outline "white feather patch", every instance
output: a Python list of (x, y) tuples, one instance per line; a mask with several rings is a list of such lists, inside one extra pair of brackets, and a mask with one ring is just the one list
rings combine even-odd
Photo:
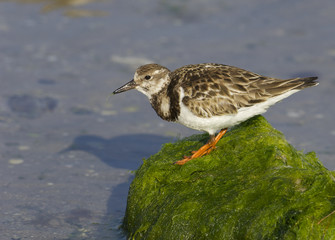
[(269, 107), (279, 101), (291, 95), (300, 90), (292, 90), (281, 95), (271, 98), (264, 102), (256, 104), (250, 107), (246, 107), (239, 109), (237, 114), (233, 114), (217, 116), (213, 116), (210, 118), (202, 118), (195, 115), (181, 102), (184, 96), (184, 90), (180, 87), (180, 105), (181, 111), (179, 116), (177, 122), (190, 128), (202, 131), (206, 131), (210, 134), (213, 134), (217, 131), (221, 129), (230, 127), (238, 124), (256, 115), (266, 112)]
[(160, 105), (161, 110), (164, 115), (168, 115), (170, 110), (170, 99), (168, 97), (164, 97), (162, 98), (161, 107)]

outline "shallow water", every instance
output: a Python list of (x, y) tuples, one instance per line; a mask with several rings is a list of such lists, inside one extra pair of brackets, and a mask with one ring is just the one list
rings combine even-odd
[(124, 213), (128, 188), (132, 178), (131, 170), (135, 170), (145, 158), (158, 151), (162, 144), (196, 132), (180, 125), (164, 122), (157, 117), (144, 96), (135, 91), (109, 97), (111, 92), (132, 78), (136, 67), (146, 62), (156, 62), (173, 69), (186, 64), (208, 62), (215, 62), (238, 66), (265, 75), (284, 78), (315, 75), (319, 76), (320, 85), (295, 94), (272, 107), (265, 115), (271, 124), (284, 133), (289, 141), (297, 148), (306, 151), (316, 151), (321, 161), (330, 169), (335, 169), (335, 128), (333, 124), (335, 113), (334, 103), (335, 81), (334, 73), (335, 56), (334, 1), (295, 1), (237, 1), (231, 2), (213, 1), (158, 1), (144, 0), (127, 2), (123, 1), (63, 0), (23, 0), (19, 1), (0, 1), (0, 139), (0, 203), (1, 235), (5, 239), (124, 239), (118, 229)]

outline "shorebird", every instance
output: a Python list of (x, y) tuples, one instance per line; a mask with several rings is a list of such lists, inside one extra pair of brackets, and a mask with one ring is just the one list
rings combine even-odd
[[(158, 64), (149, 64), (141, 66), (135, 72), (134, 79), (114, 91), (114, 95), (131, 89), (135, 89), (147, 96), (153, 108), (159, 116), (164, 120), (172, 122), (176, 122), (196, 130), (208, 132), (210, 137), (208, 142), (190, 156), (185, 156), (182, 160), (175, 162), (175, 164), (182, 165), (191, 160), (202, 156), (209, 153), (214, 150), (217, 143), (226, 132), (229, 127), (236, 125), (256, 115), (266, 112), (270, 106), (287, 97), (305, 88), (318, 85), (317, 77), (292, 78), (284, 80), (260, 75), (237, 67), (220, 64), (208, 63), (187, 65), (172, 71), (165, 67)], [(215, 137), (215, 134), (219, 129), (220, 131)]]

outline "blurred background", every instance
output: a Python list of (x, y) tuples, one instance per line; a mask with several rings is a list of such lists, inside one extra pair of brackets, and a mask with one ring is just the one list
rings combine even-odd
[(201, 0), (139, 0), (135, 1), (95, 0), (0, 0), (0, 220), (1, 239), (125, 239), (119, 228), (125, 210), (128, 189), (133, 175), (131, 171), (139, 167), (144, 159), (160, 150), (161, 145), (198, 132), (179, 125), (162, 121), (151, 108), (147, 98), (136, 90), (111, 97), (112, 91), (133, 78), (134, 71), (140, 65), (150, 62), (156, 62), (172, 70), (186, 64), (213, 62), (237, 66), (264, 75), (281, 78), (288, 78), (300, 76), (318, 76), (320, 85), (295, 94), (272, 107), (265, 116), (273, 126), (284, 133), (289, 142), (302, 152), (314, 151), (327, 168), (335, 170), (335, 127), (333, 123), (335, 115), (335, 4), (334, 0), (306, 1), (258, 0), (243, 1)]

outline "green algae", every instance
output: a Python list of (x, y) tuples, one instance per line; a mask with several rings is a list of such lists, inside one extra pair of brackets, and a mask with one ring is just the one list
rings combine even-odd
[(294, 149), (285, 139), (282, 133), (276, 130), (261, 116), (257, 116), (232, 129), (220, 140), (215, 151), (206, 156), (191, 161), (182, 166), (174, 165), (172, 163), (204, 144), (208, 138), (207, 134), (196, 135), (177, 142), (165, 144), (160, 152), (144, 161), (141, 167), (137, 170), (129, 191), (126, 214), (123, 227), (129, 235), (129, 239), (290, 239), (335, 239), (335, 215), (330, 214), (335, 210), (335, 190), (334, 173), (326, 169), (319, 161), (313, 152), (305, 154)]

